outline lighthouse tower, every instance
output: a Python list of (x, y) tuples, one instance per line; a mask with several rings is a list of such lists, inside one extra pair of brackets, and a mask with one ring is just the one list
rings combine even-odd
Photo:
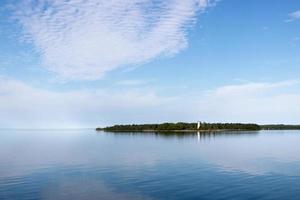
[(197, 129), (200, 129), (201, 126), (201, 122), (199, 120), (197, 123)]

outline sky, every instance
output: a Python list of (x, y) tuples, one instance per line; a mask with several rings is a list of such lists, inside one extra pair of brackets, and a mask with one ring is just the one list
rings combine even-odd
[(189, 122), (201, 121), (212, 122), (235, 122), (268, 124), (275, 123), (300, 124), (300, 23), (300, 0), (254, 0), (248, 1), (230, 0), (90, 0), (3, 0), (0, 3), (0, 128), (91, 128), (118, 124), (176, 122), (180, 121)]

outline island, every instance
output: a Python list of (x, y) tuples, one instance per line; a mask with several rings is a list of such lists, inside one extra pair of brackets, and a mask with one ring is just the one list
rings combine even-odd
[(150, 124), (136, 124), (118, 125), (110, 126), (102, 128), (96, 128), (97, 131), (118, 132), (161, 132), (166, 131), (170, 132), (175, 131), (185, 132), (204, 131), (248, 131), (271, 130), (300, 130), (300, 125), (292, 125), (278, 124), (260, 125), (253, 123), (212, 123), (200, 122), (194, 123), (178, 122), (176, 123), (172, 123)]
[(259, 125), (250, 123), (245, 124), (241, 123), (209, 123), (203, 122), (193, 123), (180, 122), (176, 123), (172, 123), (150, 124), (137, 124), (121, 125), (117, 125), (101, 128), (96, 128), (97, 131), (107, 131), (116, 132), (114, 131), (123, 132), (132, 132), (139, 131), (150, 132), (173, 131), (222, 131), (226, 130), (249, 131), (257, 131), (262, 129), (263, 128)]

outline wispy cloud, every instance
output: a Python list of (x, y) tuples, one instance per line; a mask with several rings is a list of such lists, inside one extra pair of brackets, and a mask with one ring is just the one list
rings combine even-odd
[(297, 105), (300, 100), (300, 92), (297, 88), (299, 87), (299, 82), (295, 80), (290, 80), (286, 81), (273, 83), (267, 82), (256, 82), (243, 84), (223, 86), (209, 92), (203, 97), (199, 99), (198, 112), (201, 113), (204, 118), (210, 121), (225, 121), (230, 122), (234, 121), (243, 122), (268, 123), (300, 123), (299, 118), (300, 109)]
[(162, 56), (172, 56), (188, 46), (187, 37), (187, 31), (196, 20), (197, 11), (202, 11), (209, 6), (214, 4), (215, 1), (209, 0), (159, 0), (155, 1), (147, 0), (73, 0), (69, 1), (65, 0), (23, 0), (15, 9), (15, 17), (23, 27), (26, 39), (32, 42), (41, 56), (45, 67), (59, 76), (67, 80), (78, 79), (100, 79), (105, 73), (118, 68), (143, 63)]
[(43, 128), (94, 127), (105, 124), (118, 123), (138, 123), (173, 119), (177, 110), (172, 110), (176, 98), (161, 96), (151, 89), (108, 89), (104, 88), (100, 89), (92, 89), (72, 90), (64, 92), (57, 92), (35, 87), (14, 79), (4, 77), (0, 78), (0, 127), (21, 128)]
[(245, 98), (256, 95), (261, 94), (263, 94), (267, 92), (275, 89), (277, 90), (281, 88), (285, 88), (290, 86), (294, 86), (300, 82), (296, 80), (287, 80), (289, 81), (275, 82), (277, 83), (259, 82), (252, 82), (244, 84), (236, 85), (228, 85), (220, 87), (213, 91), (214, 95), (221, 96), (229, 96), (227, 95), (234, 96), (238, 96), (236, 95), (242, 96)]
[(99, 125), (106, 125), (124, 123), (151, 123), (171, 121), (194, 121), (199, 120), (215, 122), (244, 122), (267, 123), (300, 123), (300, 110), (299, 103), (300, 99), (299, 82), (293, 80), (289, 81), (271, 83), (267, 82), (257, 82), (233, 85), (225, 85), (205, 93), (206, 92), (197, 91), (201, 95), (188, 98), (170, 95), (166, 96), (150, 88), (124, 88), (80, 89), (61, 92), (57, 92), (45, 89), (41, 89), (13, 79), (0, 77), (0, 127), (31, 128), (40, 128), (95, 127)]
[(294, 20), (300, 19), (300, 10), (293, 12), (289, 14), (289, 19), (286, 20), (286, 22), (290, 22)]
[(290, 17), (296, 19), (300, 19), (300, 10), (298, 11), (296, 11), (289, 14)]

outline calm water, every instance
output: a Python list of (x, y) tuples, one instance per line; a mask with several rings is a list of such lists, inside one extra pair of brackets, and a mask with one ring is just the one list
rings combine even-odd
[(0, 200), (15, 199), (19, 200), (32, 199), (85, 199), (89, 200), (98, 199), (102, 200), (169, 199), (236, 199), (300, 199), (300, 131), (280, 131), (215, 134), (199, 134), (195, 133), (187, 135), (149, 134), (130, 133), (126, 134), (96, 132), (92, 130), (67, 130), (46, 131), (34, 130), (30, 131), (0, 130)]

